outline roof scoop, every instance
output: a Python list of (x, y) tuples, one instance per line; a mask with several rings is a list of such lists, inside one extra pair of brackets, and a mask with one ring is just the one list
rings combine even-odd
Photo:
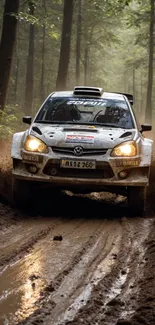
[(94, 87), (82, 86), (75, 86), (73, 93), (75, 95), (89, 95), (94, 96), (101, 97), (103, 93), (103, 88)]

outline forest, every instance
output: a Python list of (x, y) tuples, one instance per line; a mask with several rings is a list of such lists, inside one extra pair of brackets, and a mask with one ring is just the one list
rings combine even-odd
[[(155, 325), (155, 146), (153, 142), (155, 126), (155, 68), (154, 64), (155, 28), (155, 0), (0, 0), (0, 325)], [(41, 110), (31, 122), (41, 105)], [(127, 96), (107, 93), (123, 93)], [(74, 86), (88, 86), (83, 89)], [(63, 90), (71, 91), (64, 95)], [(60, 94), (51, 94), (60, 90)]]
[(65, 89), (70, 90), (76, 85), (85, 85), (102, 87), (106, 91), (113, 91), (131, 93), (134, 97), (134, 109), (142, 122), (153, 123), (155, 104), (154, 90), (155, 86), (153, 81), (154, 73), (154, 38), (155, 8), (154, 0), (46, 0), (1, 0), (0, 5), (0, 138), (7, 138), (12, 135), (14, 131), (23, 127), (21, 120), (22, 115), (34, 115), (47, 96), (53, 91)]

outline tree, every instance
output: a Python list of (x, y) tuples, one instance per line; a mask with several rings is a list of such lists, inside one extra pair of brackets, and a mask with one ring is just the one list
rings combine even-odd
[[(45, 78), (44, 74), (45, 70), (45, 46), (46, 30), (46, 26), (44, 21), (42, 28), (42, 54), (41, 67), (41, 71), (40, 88), (40, 96), (41, 102), (43, 101), (45, 97), (44, 82)], [(46, 14), (46, 2), (47, 1), (43, 0), (43, 7)]]
[(0, 110), (4, 110), (8, 88), (13, 58), (14, 47), (15, 43), (16, 36), (17, 20), (16, 16), (18, 12), (19, 8), (19, 0), (6, 0), (5, 2), (3, 18), (2, 34), (0, 46)]
[(61, 43), (60, 56), (59, 63), (58, 74), (56, 84), (56, 89), (59, 90), (64, 89), (66, 88), (67, 76), (69, 63), (70, 55), (71, 34), (72, 28), (72, 24), (73, 10), (74, 0), (64, 0), (63, 20), (62, 30)]
[(82, 14), (82, 0), (78, 0), (78, 6), (77, 23), (77, 31), (76, 48), (76, 85), (79, 85), (80, 79), (80, 64), (81, 48), (81, 30)]
[[(27, 67), (26, 80), (25, 99), (25, 109), (27, 114), (30, 115), (31, 115), (32, 111), (33, 99), (34, 77), (33, 79), (34, 71), (34, 47), (35, 31), (35, 27), (34, 23), (30, 23), (29, 34), (29, 44), (27, 62)], [(29, 11), (31, 16), (34, 16), (35, 5), (34, 5), (33, 1), (29, 0)]]
[(152, 120), (152, 97), (153, 79), (153, 60), (154, 42), (154, 33), (155, 15), (155, 7), (154, 0), (150, 0), (150, 8), (151, 6), (150, 15), (150, 23), (149, 42), (149, 59), (148, 78), (147, 94), (146, 109), (146, 122), (150, 123)]

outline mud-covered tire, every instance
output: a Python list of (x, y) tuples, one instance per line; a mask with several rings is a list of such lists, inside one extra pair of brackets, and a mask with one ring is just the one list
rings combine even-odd
[(31, 200), (31, 194), (30, 187), (27, 181), (20, 180), (13, 177), (12, 182), (12, 201), (13, 205), (14, 205), (21, 208), (25, 208), (30, 204)]
[(133, 215), (139, 216), (143, 216), (145, 209), (146, 192), (146, 188), (144, 187), (137, 187), (139, 186), (134, 187), (130, 186), (132, 187), (128, 187), (128, 206), (130, 210), (130, 213)]

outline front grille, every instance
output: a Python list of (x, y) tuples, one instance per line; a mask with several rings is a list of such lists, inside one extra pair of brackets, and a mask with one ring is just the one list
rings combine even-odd
[[(76, 156), (74, 152), (74, 147), (51, 147), (53, 151), (54, 152), (60, 154), (65, 154), (72, 155)], [(86, 155), (105, 155), (108, 149), (102, 149), (104, 148), (98, 149), (92, 149), (88, 148), (90, 149), (83, 148), (83, 152), (81, 156)]]
[(52, 168), (56, 168), (57, 172), (55, 176), (53, 177), (66, 177), (85, 178), (92, 178), (96, 179), (100, 178), (101, 179), (112, 178), (114, 175), (112, 170), (109, 164), (105, 162), (104, 163), (98, 162), (96, 164), (96, 169), (79, 169), (65, 168), (61, 168), (60, 165), (59, 161), (49, 161), (45, 167), (43, 171), (43, 173), (49, 176), (53, 175), (52, 174), (51, 172)]

